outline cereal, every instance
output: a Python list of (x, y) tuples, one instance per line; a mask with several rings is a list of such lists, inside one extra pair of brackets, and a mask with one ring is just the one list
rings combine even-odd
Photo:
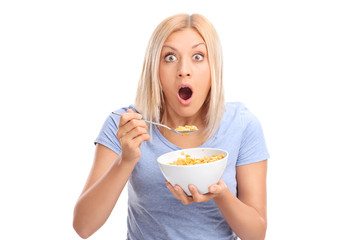
[(177, 131), (185, 132), (188, 131), (194, 131), (199, 129), (194, 125), (189, 126), (191, 125), (186, 125), (184, 126), (180, 126), (175, 129)]
[(185, 159), (180, 157), (175, 161), (167, 164), (172, 165), (193, 165), (207, 163), (213, 162), (224, 158), (225, 156), (225, 154), (214, 155), (210, 156), (206, 156), (203, 158), (193, 158), (189, 155), (184, 153), (185, 152), (181, 152), (181, 155), (185, 155)]

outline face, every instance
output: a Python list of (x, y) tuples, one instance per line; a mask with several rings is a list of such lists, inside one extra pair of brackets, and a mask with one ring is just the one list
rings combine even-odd
[(161, 82), (168, 112), (180, 118), (193, 117), (197, 114), (201, 114), (201, 109), (208, 94), (211, 86), (210, 73), (210, 69), (209, 65), (206, 45), (200, 34), (195, 30), (191, 28), (188, 28), (172, 33), (166, 40), (162, 48), (159, 72)]

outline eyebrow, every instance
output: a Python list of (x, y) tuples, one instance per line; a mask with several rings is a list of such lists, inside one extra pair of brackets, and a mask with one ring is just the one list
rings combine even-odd
[(205, 43), (201, 42), (202, 43), (199, 43), (193, 46), (192, 48), (195, 48), (202, 44), (206, 46)]
[[(177, 51), (177, 49), (168, 45), (163, 45), (163, 48), (166, 47), (170, 48), (175, 51)], [(197, 47), (202, 44), (204, 45), (206, 44), (202, 42), (197, 44), (196, 44), (193, 46), (192, 47), (193, 49)]]

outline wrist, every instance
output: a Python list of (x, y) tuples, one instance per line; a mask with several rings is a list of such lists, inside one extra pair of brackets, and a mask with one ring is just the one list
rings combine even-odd
[(217, 195), (214, 199), (215, 202), (218, 203), (225, 201), (230, 197), (232, 196), (230, 195), (233, 195), (231, 191), (226, 187), (222, 192)]
[(138, 161), (139, 160), (129, 159), (128, 160), (127, 156), (123, 156), (121, 152), (115, 162), (115, 165), (118, 167), (123, 167), (130, 168), (132, 170), (136, 165)]

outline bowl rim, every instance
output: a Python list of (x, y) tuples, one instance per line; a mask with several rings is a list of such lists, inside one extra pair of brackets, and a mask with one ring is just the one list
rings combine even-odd
[[(160, 165), (164, 165), (169, 167), (182, 168), (187, 168), (196, 167), (207, 166), (219, 163), (223, 161), (227, 161), (228, 155), (229, 155), (227, 151), (223, 149), (217, 148), (208, 148), (198, 147), (196, 148), (190, 148), (177, 150), (168, 152), (161, 155), (157, 158), (157, 163)], [(219, 150), (225, 153), (225, 157), (219, 160), (213, 162), (200, 164), (190, 165), (172, 165), (165, 163), (160, 162), (159, 159), (164, 155), (176, 152), (181, 152), (189, 150), (196, 150), (208, 149), (215, 150)]]

